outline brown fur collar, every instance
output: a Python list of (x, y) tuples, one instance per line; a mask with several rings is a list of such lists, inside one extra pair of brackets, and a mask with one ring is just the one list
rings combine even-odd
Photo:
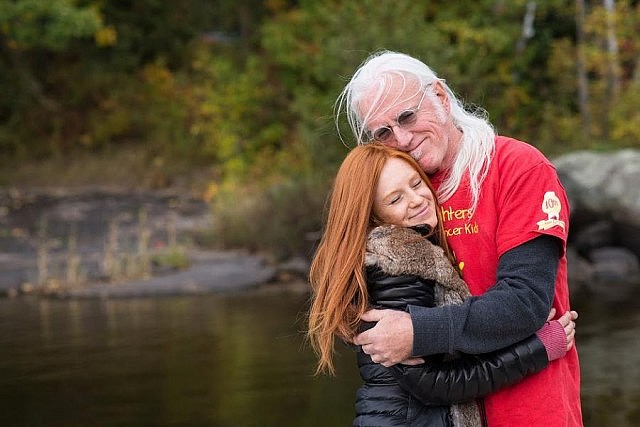
[(436, 305), (459, 304), (470, 294), (467, 286), (446, 256), (442, 248), (433, 244), (414, 230), (408, 228), (391, 225), (383, 225), (375, 228), (369, 233), (366, 244), (365, 265), (378, 265), (384, 272), (392, 275), (409, 274), (416, 275), (426, 279), (432, 279), (437, 282), (436, 291)]

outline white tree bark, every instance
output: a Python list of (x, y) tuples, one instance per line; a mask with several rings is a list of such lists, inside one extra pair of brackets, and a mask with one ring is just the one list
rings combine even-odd
[(585, 0), (576, 0), (576, 67), (578, 87), (578, 103), (582, 120), (582, 128), (583, 136), (586, 137), (589, 135), (589, 129), (591, 122), (589, 107), (588, 79), (586, 71), (585, 47), (584, 34), (584, 25), (586, 13), (586, 7)]
[(615, 0), (603, 0), (603, 4), (606, 12), (606, 43), (608, 62), (608, 86), (612, 101), (616, 99), (620, 93), (621, 85), (618, 42), (616, 32), (616, 7)]
[(521, 35), (516, 46), (516, 52), (521, 53), (524, 49), (529, 39), (530, 39), (535, 35), (535, 31), (534, 27), (535, 13), (537, 5), (535, 1), (529, 1), (526, 7), (526, 11), (525, 15), (523, 19)]

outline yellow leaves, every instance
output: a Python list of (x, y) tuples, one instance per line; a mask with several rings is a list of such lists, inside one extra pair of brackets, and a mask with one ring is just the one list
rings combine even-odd
[(204, 191), (202, 195), (202, 198), (204, 201), (209, 203), (213, 201), (218, 194), (220, 190), (220, 186), (216, 183), (214, 182), (210, 182)]
[(13, 50), (17, 50), (21, 48), (20, 47), (19, 43), (12, 39), (8, 39), (6, 42), (7, 45), (9, 49)]
[(151, 88), (156, 90), (164, 96), (170, 96), (174, 89), (174, 77), (171, 71), (167, 67), (160, 63), (153, 63), (145, 66), (142, 71), (143, 80), (151, 86)]
[(117, 44), (117, 35), (118, 37), (117, 31), (114, 26), (110, 25), (102, 28), (98, 29), (94, 35), (94, 39), (97, 46), (102, 47), (106, 47), (113, 46)]
[(615, 140), (626, 141), (633, 141), (637, 147), (640, 140), (640, 127), (637, 126), (640, 121), (640, 84), (634, 83), (625, 88), (623, 95), (617, 101), (612, 110), (610, 115), (611, 133), (611, 138)]
[(640, 141), (640, 130), (636, 123), (640, 122), (640, 113), (635, 113), (632, 117), (628, 117), (627, 120), (622, 120), (614, 124), (616, 125), (611, 132), (612, 139), (617, 140), (629, 140)]

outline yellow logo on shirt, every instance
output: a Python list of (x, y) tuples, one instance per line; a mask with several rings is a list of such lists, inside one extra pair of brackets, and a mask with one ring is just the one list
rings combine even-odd
[(547, 230), (558, 225), (565, 231), (565, 222), (559, 219), (559, 214), (561, 210), (561, 204), (559, 199), (553, 191), (549, 191), (545, 193), (542, 203), (542, 211), (547, 215), (547, 219), (537, 222), (538, 228), (540, 230)]

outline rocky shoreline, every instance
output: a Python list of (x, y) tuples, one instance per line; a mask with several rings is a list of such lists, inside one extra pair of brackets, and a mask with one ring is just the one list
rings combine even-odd
[[(230, 292), (293, 283), (298, 290), (306, 291), (308, 260), (298, 259), (275, 265), (265, 256), (239, 251), (205, 250), (196, 243), (202, 231), (210, 229), (214, 220), (207, 202), (188, 194), (175, 191), (135, 192), (109, 188), (32, 190), (0, 189), (0, 296), (35, 294), (63, 298), (101, 298)], [(622, 150), (611, 153), (576, 152), (553, 160), (569, 196), (572, 212), (568, 252), (570, 282), (573, 293), (583, 293), (609, 299), (626, 298), (640, 283), (640, 150)], [(147, 270), (130, 272), (117, 280), (105, 276), (106, 264), (115, 262), (104, 255), (115, 240), (118, 251), (130, 257), (121, 259), (121, 273), (135, 265), (147, 265)], [(189, 262), (188, 268), (178, 268), (146, 258), (173, 247), (184, 248)], [(76, 275), (82, 276), (82, 283), (75, 286), (61, 285), (72, 273), (68, 267), (75, 258)]]
[[(88, 188), (84, 189), (0, 190), (0, 296), (37, 295), (60, 298), (105, 298), (161, 296), (215, 292), (233, 292), (256, 288), (265, 283), (295, 281), (307, 273), (304, 261), (275, 265), (264, 256), (243, 251), (210, 250), (197, 243), (203, 231), (210, 229), (213, 220), (208, 202), (180, 192), (134, 192), (110, 188)], [(185, 264), (177, 268), (169, 262), (156, 262), (155, 255), (179, 252)], [(116, 246), (120, 258), (106, 257), (109, 244)], [(132, 266), (144, 265), (146, 258), (147, 270), (133, 270)], [(70, 272), (69, 266), (76, 259), (76, 272)], [(112, 274), (116, 263), (120, 265), (117, 276)], [(70, 277), (79, 277), (78, 284), (71, 283)], [(75, 250), (70, 253), (71, 242)]]
[(623, 299), (640, 286), (640, 150), (627, 149), (608, 153), (601, 153), (582, 151), (569, 154), (553, 160), (561, 180), (567, 191), (571, 207), (571, 221), (568, 246), (569, 276), (573, 292), (583, 291), (607, 299)]

